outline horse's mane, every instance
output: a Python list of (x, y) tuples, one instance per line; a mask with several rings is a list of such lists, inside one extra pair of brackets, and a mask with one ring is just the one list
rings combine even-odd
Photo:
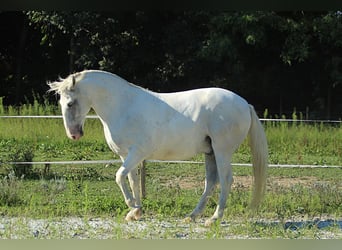
[(59, 94), (66, 91), (66, 90), (70, 90), (74, 85), (76, 83), (83, 78), (83, 76), (82, 72), (76, 72), (78, 73), (71, 74), (67, 77), (63, 79), (64, 78), (58, 77), (60, 78), (56, 81), (54, 82), (50, 82), (46, 83), (48, 84), (50, 88), (48, 91), (49, 92), (55, 92)]
[(54, 92), (58, 94), (60, 94), (66, 91), (69, 91), (80, 81), (89, 73), (96, 72), (104, 73), (110, 75), (110, 76), (115, 78), (121, 82), (126, 84), (132, 87), (138, 88), (144, 91), (150, 91), (139, 86), (129, 82), (117, 75), (109, 72), (94, 70), (86, 70), (84, 71), (83, 71), (71, 74), (65, 78), (64, 79), (60, 77), (57, 81), (53, 82), (49, 82), (46, 84), (48, 84), (50, 88), (47, 92)]

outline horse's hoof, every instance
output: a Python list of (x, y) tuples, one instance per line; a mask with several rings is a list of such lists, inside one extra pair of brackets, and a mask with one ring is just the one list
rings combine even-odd
[(213, 225), (217, 222), (217, 219), (215, 219), (209, 218), (211, 219), (207, 219), (204, 224), (205, 227), (209, 227)]
[(126, 215), (125, 219), (127, 222), (140, 220), (142, 216), (142, 209), (140, 208), (135, 208), (133, 209)]
[(133, 213), (135, 221), (136, 220), (140, 220), (142, 216), (142, 208), (135, 208), (134, 210), (133, 208)]
[(189, 223), (188, 224), (196, 221), (195, 220), (195, 219), (189, 216), (185, 218), (184, 218), (183, 222), (185, 223)]

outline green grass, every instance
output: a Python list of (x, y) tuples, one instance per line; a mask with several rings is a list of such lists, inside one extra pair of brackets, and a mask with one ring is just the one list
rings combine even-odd
[[(105, 142), (102, 126), (98, 119), (87, 119), (85, 126), (85, 136), (79, 142), (73, 142), (66, 137), (62, 119), (35, 119), (1, 118), (0, 123), (0, 160), (6, 160), (8, 153), (22, 145), (27, 145), (31, 147), (34, 153), (34, 161), (54, 160), (111, 159), (115, 157), (109, 150)], [(295, 164), (342, 165), (342, 125), (333, 125), (278, 122), (266, 122), (264, 125), (269, 145), (269, 153), (270, 163), (277, 164)], [(0, 115), (38, 115), (59, 114), (59, 108), (47, 103), (41, 104), (37, 101), (32, 104), (15, 108), (10, 106), (5, 108), (0, 97)], [(233, 162), (251, 162), (250, 150), (246, 140), (234, 155)], [(203, 156), (197, 156), (196, 160), (202, 160)]]
[(113, 158), (113, 154), (109, 151), (104, 139), (102, 128), (98, 119), (88, 119), (86, 122), (85, 131), (86, 135), (85, 139), (75, 143), (75, 142), (66, 137), (62, 119), (9, 119), (5, 118), (1, 120), (0, 127), (0, 139), (1, 137), (0, 146), (0, 159), (8, 157), (8, 152), (23, 145), (29, 145), (33, 149), (34, 155), (33, 161), (66, 160), (78, 160), (101, 159), (105, 158), (109, 159)]
[[(251, 214), (247, 207), (249, 203), (251, 190), (250, 185), (244, 182), (235, 182), (225, 212), (224, 221), (244, 221), (229, 226), (229, 233), (221, 226), (212, 228), (206, 232), (206, 238), (224, 238), (224, 234), (248, 234), (253, 236), (274, 238), (278, 237), (293, 238), (305, 236), (315, 238), (316, 231), (309, 228), (304, 228), (296, 231), (284, 230), (282, 225), (291, 218), (310, 220), (314, 218), (329, 218), (341, 220), (342, 214), (342, 172), (340, 168), (290, 168), (270, 168), (268, 172), (267, 195), (257, 214)], [(119, 165), (104, 166), (100, 164), (90, 165), (53, 165), (48, 173), (44, 173), (44, 166), (35, 165), (25, 177), (13, 177), (13, 166), (3, 163), (0, 167), (0, 214), (4, 216), (42, 218), (55, 218), (68, 216), (93, 217), (108, 217), (123, 218), (128, 211), (120, 191), (115, 182), (115, 173)], [(98, 119), (88, 119), (85, 124), (85, 136), (79, 141), (75, 142), (67, 139), (61, 119), (22, 119), (0, 118), (0, 162), (15, 161), (17, 152), (32, 152), (32, 161), (82, 160), (111, 159), (116, 158), (106, 145), (101, 124)], [(342, 126), (335, 126), (320, 124), (293, 124), (268, 122), (264, 124), (269, 144), (270, 164), (297, 164), (342, 165)], [(162, 163), (164, 164), (147, 163), (146, 190), (147, 195), (143, 202), (145, 218), (182, 218), (193, 210), (202, 192), (204, 184), (204, 167), (200, 165)], [(57, 114), (59, 109), (50, 105), (44, 106), (36, 103), (32, 106), (22, 107), (18, 110), (0, 105), (0, 115), (15, 114)], [(234, 155), (233, 162), (250, 162), (250, 150), (246, 141)], [(249, 167), (233, 167), (234, 175), (238, 180), (251, 175), (253, 170)], [(210, 216), (215, 210), (218, 192), (209, 201), (204, 217)], [(281, 221), (280, 225), (255, 223), (260, 220)], [(196, 156), (195, 160), (203, 160), (203, 156)]]
[[(79, 216), (94, 215), (99, 216), (108, 215), (117, 216), (127, 211), (121, 192), (115, 183), (115, 173), (119, 166), (111, 166), (107, 167), (100, 165), (96, 166), (52, 166), (49, 176), (43, 176), (39, 179), (17, 179), (13, 181), (16, 187), (16, 201), (9, 204), (3, 203), (2, 213), (13, 216), (22, 215), (28, 215), (36, 217), (57, 216), (70, 216), (75, 215)], [(269, 181), (267, 194), (264, 202), (259, 211), (260, 216), (271, 219), (288, 218), (292, 216), (299, 216), (320, 217), (324, 215), (342, 216), (342, 193), (340, 181), (342, 177), (341, 171), (333, 169), (310, 169), (305, 170), (284, 169), (281, 174), (278, 169), (271, 168), (268, 174), (272, 177), (289, 178), (303, 180), (314, 177), (314, 181), (304, 185), (296, 184), (290, 187), (281, 185), (274, 181)], [(164, 216), (185, 217), (194, 207), (202, 192), (204, 175), (203, 166), (180, 164), (169, 166), (162, 166), (150, 163), (147, 166), (146, 198), (144, 202), (144, 208), (147, 214)], [(231, 218), (248, 215), (247, 207), (250, 199), (250, 186), (241, 184), (234, 187), (229, 199), (228, 209), (226, 214), (227, 218)], [(234, 167), (234, 176), (244, 176), (250, 172), (250, 168), (244, 167)], [(216, 205), (217, 193), (209, 202), (205, 215), (209, 216), (213, 211)]]
[[(0, 159), (4, 158), (11, 149), (23, 145), (30, 145), (34, 150), (34, 161), (54, 160), (111, 159), (114, 157), (105, 142), (102, 127), (99, 120), (95, 119), (87, 119), (85, 126), (85, 136), (79, 142), (73, 142), (66, 137), (64, 127), (61, 119), (17, 119), (2, 118), (0, 124)], [(308, 125), (288, 126), (276, 125), (271, 127), (266, 125), (266, 132), (269, 144), (269, 155), (270, 163), (277, 164), (303, 164), (326, 165), (340, 165), (342, 157), (342, 127), (338, 126), (320, 125)], [(247, 143), (245, 141), (234, 155), (233, 162), (251, 162), (250, 150)], [(201, 156), (196, 159), (202, 160)]]

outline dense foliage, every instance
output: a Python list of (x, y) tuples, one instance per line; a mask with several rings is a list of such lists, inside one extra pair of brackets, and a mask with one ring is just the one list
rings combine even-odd
[(2, 35), (0, 50), (0, 96), (4, 96), (4, 104), (20, 104), (43, 96), (47, 91), (46, 81), (64, 77), (73, 72), (85, 69), (97, 69), (106, 70), (117, 74), (132, 82), (155, 91), (176, 91), (209, 86), (217, 86), (233, 90), (244, 97), (260, 111), (268, 108), (270, 114), (291, 114), (294, 108), (308, 114), (310, 118), (341, 118), (342, 104), (342, 15), (340, 11), (322, 12), (279, 12), (263, 11), (241, 12), (213, 11), (131, 11), (111, 12), (30, 11), (26, 12), (0, 12), (0, 28)]

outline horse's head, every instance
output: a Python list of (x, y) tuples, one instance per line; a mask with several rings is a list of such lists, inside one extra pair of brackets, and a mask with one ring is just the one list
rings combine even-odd
[(86, 94), (82, 90), (80, 86), (79, 82), (77, 82), (77, 76), (72, 75), (67, 78), (63, 80), (56, 82), (47, 84), (50, 86), (50, 91), (54, 91), (60, 95), (60, 102), (63, 118), (65, 129), (68, 137), (74, 140), (78, 140), (79, 138), (83, 136), (83, 127), (86, 116), (90, 109), (90, 102)]

